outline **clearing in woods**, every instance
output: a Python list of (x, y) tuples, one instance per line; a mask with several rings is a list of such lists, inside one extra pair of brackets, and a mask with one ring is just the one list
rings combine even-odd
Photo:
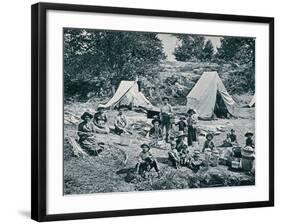
[[(132, 172), (137, 162), (137, 157), (141, 151), (140, 146), (143, 142), (148, 142), (144, 135), (143, 130), (147, 130), (151, 125), (151, 119), (146, 119), (146, 114), (133, 111), (126, 111), (125, 114), (129, 121), (130, 125), (134, 124), (132, 127), (133, 134), (128, 146), (124, 146), (120, 145), (120, 136), (110, 133), (108, 135), (96, 134), (97, 142), (105, 142), (105, 149), (99, 156), (75, 157), (74, 156), (66, 137), (70, 136), (77, 139), (77, 127), (79, 120), (75, 122), (65, 122), (64, 129), (64, 194), (86, 194), (106, 192), (117, 192), (140, 191), (195, 188), (201, 187), (255, 185), (255, 179), (254, 174), (230, 171), (227, 166), (220, 165), (217, 167), (203, 168), (197, 174), (185, 166), (178, 169), (173, 168), (168, 161), (168, 151), (169, 147), (167, 144), (166, 149), (155, 148), (151, 148), (152, 153), (159, 163), (161, 177), (158, 178), (156, 172), (151, 171), (146, 179), (144, 179), (138, 175), (133, 175)], [(238, 141), (241, 146), (244, 146), (245, 142), (244, 134), (248, 131), (254, 131), (254, 116), (255, 108), (249, 108), (241, 107), (240, 111), (244, 118), (236, 119), (221, 119), (209, 121), (198, 121), (199, 130), (215, 131), (219, 130), (219, 134), (214, 136), (214, 142), (216, 146), (221, 145), (226, 136), (226, 134), (232, 128), (236, 130)], [(92, 103), (73, 103), (65, 105), (65, 110), (74, 114), (78, 117), (86, 110), (94, 112), (97, 102)], [(113, 120), (117, 114), (117, 110), (109, 110), (107, 113), (109, 120), (109, 125), (113, 127)], [(205, 140), (205, 136), (199, 136), (199, 149), (202, 150), (202, 145)], [(188, 148), (191, 155), (194, 148)], [(220, 148), (222, 154), (226, 148)]]

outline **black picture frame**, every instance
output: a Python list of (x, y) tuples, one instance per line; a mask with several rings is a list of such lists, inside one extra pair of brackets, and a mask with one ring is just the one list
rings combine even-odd
[[(31, 173), (32, 177), (31, 184), (31, 218), (38, 221), (72, 220), (77, 219), (95, 218), (125, 216), (171, 213), (188, 212), (212, 210), (247, 208), (274, 206), (274, 18), (268, 17), (260, 17), (203, 13), (141, 9), (81, 5), (67, 4), (43, 3), (32, 4), (31, 31), (32, 40), (31, 53), (31, 71), (32, 75), (31, 82), (32, 104), (31, 113), (32, 138)], [(94, 12), (129, 15), (154, 16), (185, 18), (222, 21), (247, 22), (269, 24), (269, 122), (269, 193), (269, 201), (263, 201), (204, 205), (188, 206), (168, 207), (107, 211), (61, 214), (54, 214), (50, 215), (46, 214), (46, 142), (47, 112), (46, 98), (47, 94), (46, 81), (46, 21), (46, 12), (49, 10), (57, 10), (81, 12)]]

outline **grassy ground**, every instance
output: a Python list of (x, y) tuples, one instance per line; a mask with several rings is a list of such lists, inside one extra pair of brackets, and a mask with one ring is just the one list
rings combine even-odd
[[(127, 110), (126, 114), (131, 124), (137, 124), (131, 129), (135, 132), (131, 138), (129, 146), (120, 146), (120, 137), (111, 133), (107, 135), (97, 134), (96, 138), (98, 142), (104, 142), (106, 145), (105, 150), (98, 156), (90, 156), (83, 158), (78, 158), (73, 156), (69, 143), (65, 140), (64, 149), (64, 194), (86, 194), (102, 192), (141, 191), (190, 188), (220, 186), (247, 185), (254, 184), (254, 176), (241, 172), (232, 172), (225, 166), (220, 166), (202, 170), (196, 173), (185, 167), (177, 170), (170, 166), (167, 157), (167, 149), (152, 148), (151, 151), (159, 163), (162, 176), (158, 179), (155, 171), (150, 172), (148, 178), (144, 179), (138, 176), (132, 175), (134, 178), (130, 178), (132, 171), (137, 162), (137, 157), (140, 151), (140, 145), (148, 140), (144, 138), (143, 129), (149, 129), (151, 120), (147, 119), (145, 114)], [(244, 135), (246, 131), (254, 131), (254, 108), (245, 108), (241, 107), (240, 110), (243, 118), (227, 120), (222, 119), (209, 121), (199, 121), (198, 126), (203, 129), (212, 130), (219, 126), (221, 134), (215, 136), (214, 141), (216, 145), (220, 145), (231, 128), (235, 128), (239, 144), (244, 145)], [(86, 110), (94, 112), (97, 102), (89, 103), (74, 103), (65, 106), (65, 110), (79, 116)], [(65, 137), (70, 136), (77, 138), (76, 132), (77, 128), (77, 124), (67, 123), (64, 128), (65, 132)], [(113, 126), (113, 117), (116, 117), (117, 111), (108, 111), (109, 124)], [(199, 148), (201, 149), (205, 137), (199, 137)], [(182, 108), (177, 108), (180, 114)], [(127, 155), (127, 164), (124, 163)], [(190, 151), (195, 150), (192, 147)]]

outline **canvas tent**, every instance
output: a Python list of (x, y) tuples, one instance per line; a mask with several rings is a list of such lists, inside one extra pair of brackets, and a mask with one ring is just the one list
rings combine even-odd
[(153, 107), (151, 103), (146, 98), (143, 94), (143, 93), (139, 91), (139, 87), (137, 81), (121, 81), (117, 90), (114, 95), (107, 103), (103, 105), (106, 108), (111, 108), (123, 106), (136, 107), (140, 107), (146, 109), (152, 109)]
[(227, 91), (224, 85), (217, 72), (204, 72), (198, 81), (190, 92), (187, 97), (187, 105), (188, 109), (195, 109), (201, 119), (211, 119), (215, 117), (215, 116), (220, 117), (226, 117), (230, 116), (237, 117), (238, 115), (237, 107), (236, 103), (231, 96)]
[(252, 99), (248, 105), (250, 107), (254, 107), (255, 105), (255, 94)]

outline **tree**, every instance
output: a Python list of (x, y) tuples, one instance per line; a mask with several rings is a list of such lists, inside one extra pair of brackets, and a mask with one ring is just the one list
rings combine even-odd
[(221, 46), (218, 50), (216, 57), (226, 63), (234, 64), (238, 69), (235, 73), (232, 74), (232, 77), (229, 77), (229, 82), (235, 83), (239, 86), (239, 80), (243, 81), (244, 91), (250, 91), (248, 90), (255, 91), (255, 38), (239, 37), (224, 37), (221, 42)]
[[(177, 47), (175, 49), (174, 53), (176, 60), (181, 61), (196, 60), (200, 60), (198, 61), (204, 60), (205, 56), (204, 51), (205, 42), (205, 38), (202, 36), (195, 35), (179, 34), (181, 35), (176, 35), (179, 40), (180, 40), (181, 44)], [(208, 45), (208, 49), (205, 50), (210, 50)]]
[(181, 44), (175, 48), (174, 53), (174, 55), (177, 61), (187, 61), (191, 59), (192, 59), (193, 55), (193, 40), (191, 36), (189, 35), (176, 35), (179, 40), (180, 40)]
[(100, 31), (81, 29), (64, 29), (64, 61), (65, 91), (66, 97), (77, 94), (84, 98), (88, 92), (93, 91), (99, 92), (105, 86), (110, 86), (110, 85), (117, 86), (122, 79), (133, 80), (137, 77), (150, 75), (151, 68), (158, 65), (161, 60), (165, 58), (161, 41), (157, 38), (157, 34), (148, 33), (113, 31)]
[(207, 40), (203, 49), (202, 54), (201, 60), (205, 61), (209, 61), (213, 58), (214, 54), (214, 48), (211, 41), (209, 40)]

